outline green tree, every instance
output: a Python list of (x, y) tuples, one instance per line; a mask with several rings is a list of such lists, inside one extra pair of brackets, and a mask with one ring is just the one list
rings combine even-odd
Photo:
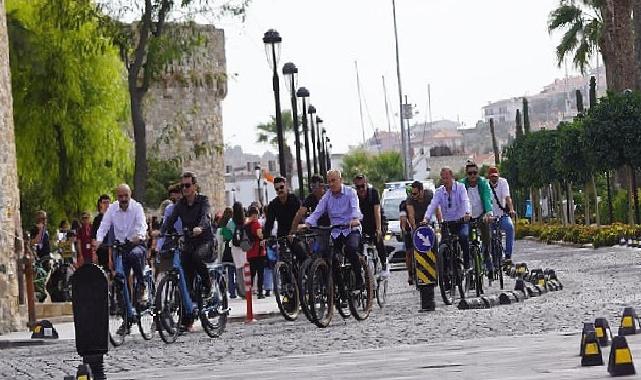
[(181, 169), (177, 160), (159, 160), (149, 159), (149, 175), (147, 185), (147, 203), (149, 206), (154, 208), (159, 206), (162, 201), (168, 198), (168, 190), (169, 186), (180, 181)]
[[(107, 13), (102, 18), (103, 27), (107, 30), (115, 45), (119, 48), (120, 56), (126, 68), (135, 144), (134, 197), (144, 203), (145, 199), (148, 170), (146, 136), (146, 126), (143, 114), (144, 100), (152, 82), (164, 71), (166, 64), (178, 59), (195, 45), (203, 42), (201, 37), (195, 34), (191, 40), (177, 38), (168, 33), (167, 23), (180, 19), (179, 12), (193, 18), (194, 14), (210, 13), (243, 15), (249, 0), (229, 1), (217, 7), (213, 6), (214, 0), (182, 0), (178, 2), (173, 0), (114, 0), (112, 1), (103, 1), (98, 11)], [(132, 14), (141, 15), (134, 24), (125, 24), (119, 21)]]
[[(285, 110), (281, 113), (282, 117), (282, 121), (286, 170), (288, 174), (287, 182), (291, 187), (291, 178), (293, 174), (293, 156), (291, 147), (287, 142), (287, 137), (293, 137), (293, 119), (291, 111)], [(276, 148), (278, 147), (278, 141), (276, 120), (275, 116), (271, 116), (269, 121), (256, 126), (257, 132), (257, 138), (256, 142), (270, 145)], [(305, 155), (301, 154), (302, 159), (304, 160)], [(302, 142), (301, 143), (301, 149), (304, 149)]]
[(102, 193), (110, 193), (116, 183), (126, 181), (131, 171), (131, 144), (123, 128), (127, 113), (127, 100), (122, 68), (117, 52), (99, 28), (93, 5), (90, 0), (8, 0), (7, 7), (17, 155), (24, 225), (32, 223), (33, 213), (37, 208), (47, 210), (52, 222), (77, 217), (79, 212), (94, 209), (97, 196)]
[(351, 183), (353, 177), (359, 174), (364, 174), (372, 185), (380, 191), (384, 188), (384, 183), (388, 182), (399, 181), (403, 179), (403, 168), (401, 156), (399, 152), (385, 152), (373, 155), (361, 149), (357, 149), (350, 152), (343, 157), (343, 175), (345, 183)]

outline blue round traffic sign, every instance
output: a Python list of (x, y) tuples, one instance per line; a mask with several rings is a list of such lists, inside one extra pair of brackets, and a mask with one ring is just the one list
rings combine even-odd
[(414, 232), (412, 238), (413, 243), (416, 250), (422, 253), (426, 253), (429, 252), (434, 244), (435, 236), (434, 230), (428, 226), (419, 226)]

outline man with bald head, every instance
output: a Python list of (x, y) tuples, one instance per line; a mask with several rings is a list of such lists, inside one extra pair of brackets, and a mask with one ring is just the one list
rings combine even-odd
[[(105, 214), (96, 235), (96, 245), (100, 246), (112, 227), (115, 239), (121, 243), (130, 242), (120, 256), (116, 254), (112, 261), (113, 269), (116, 273), (116, 279), (124, 282), (132, 269), (141, 286), (139, 297), (141, 302), (146, 302), (146, 291), (143, 279), (143, 271), (146, 252), (145, 243), (148, 228), (142, 205), (131, 198), (131, 188), (126, 184), (122, 184), (117, 187), (117, 201), (110, 205)], [(124, 286), (124, 298), (127, 303), (130, 317), (134, 317), (135, 313), (128, 292), (128, 287)]]

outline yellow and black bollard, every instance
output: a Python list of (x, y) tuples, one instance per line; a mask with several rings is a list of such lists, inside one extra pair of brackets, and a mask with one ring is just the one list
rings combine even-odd
[(624, 336), (618, 336), (613, 338), (609, 357), (608, 370), (611, 376), (619, 376), (635, 374), (635, 370), (630, 349)]
[(620, 326), (618, 331), (618, 335), (621, 336), (633, 335), (637, 333), (638, 328), (637, 327), (638, 323), (637, 322), (637, 316), (635, 311), (633, 307), (624, 307), (623, 315), (621, 319)]
[(420, 312), (435, 311), (434, 291), (437, 281), (436, 256), (432, 249), (435, 245), (435, 234), (433, 229), (427, 226), (421, 226), (415, 230), (412, 236), (414, 248), (414, 256), (417, 288), (420, 292), (421, 304)]
[(596, 318), (594, 325), (595, 325), (595, 334), (600, 346), (608, 346), (612, 338), (612, 334), (611, 329), (608, 322), (606, 318), (602, 317), (598, 317), (600, 318)]

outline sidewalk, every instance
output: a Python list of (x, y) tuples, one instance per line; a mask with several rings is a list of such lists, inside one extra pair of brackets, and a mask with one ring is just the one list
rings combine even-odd
[[(273, 292), (271, 297), (258, 300), (255, 296), (252, 300), (254, 319), (264, 319), (279, 314), (278, 307)], [(246, 300), (239, 298), (234, 299), (229, 299), (230, 313), (228, 322), (243, 322), (246, 317)], [(75, 340), (75, 331), (73, 321), (69, 321), (57, 323), (53, 320), (52, 322), (59, 335), (59, 340)], [(31, 331), (25, 330), (4, 335), (0, 335), (0, 348), (3, 344), (8, 344), (11, 342), (19, 342), (31, 339)], [(132, 329), (132, 334), (138, 334), (138, 329)], [(194, 326), (201, 327), (197, 322)], [(72, 320), (72, 315), (68, 318)], [(53, 340), (47, 340), (50, 342)]]

